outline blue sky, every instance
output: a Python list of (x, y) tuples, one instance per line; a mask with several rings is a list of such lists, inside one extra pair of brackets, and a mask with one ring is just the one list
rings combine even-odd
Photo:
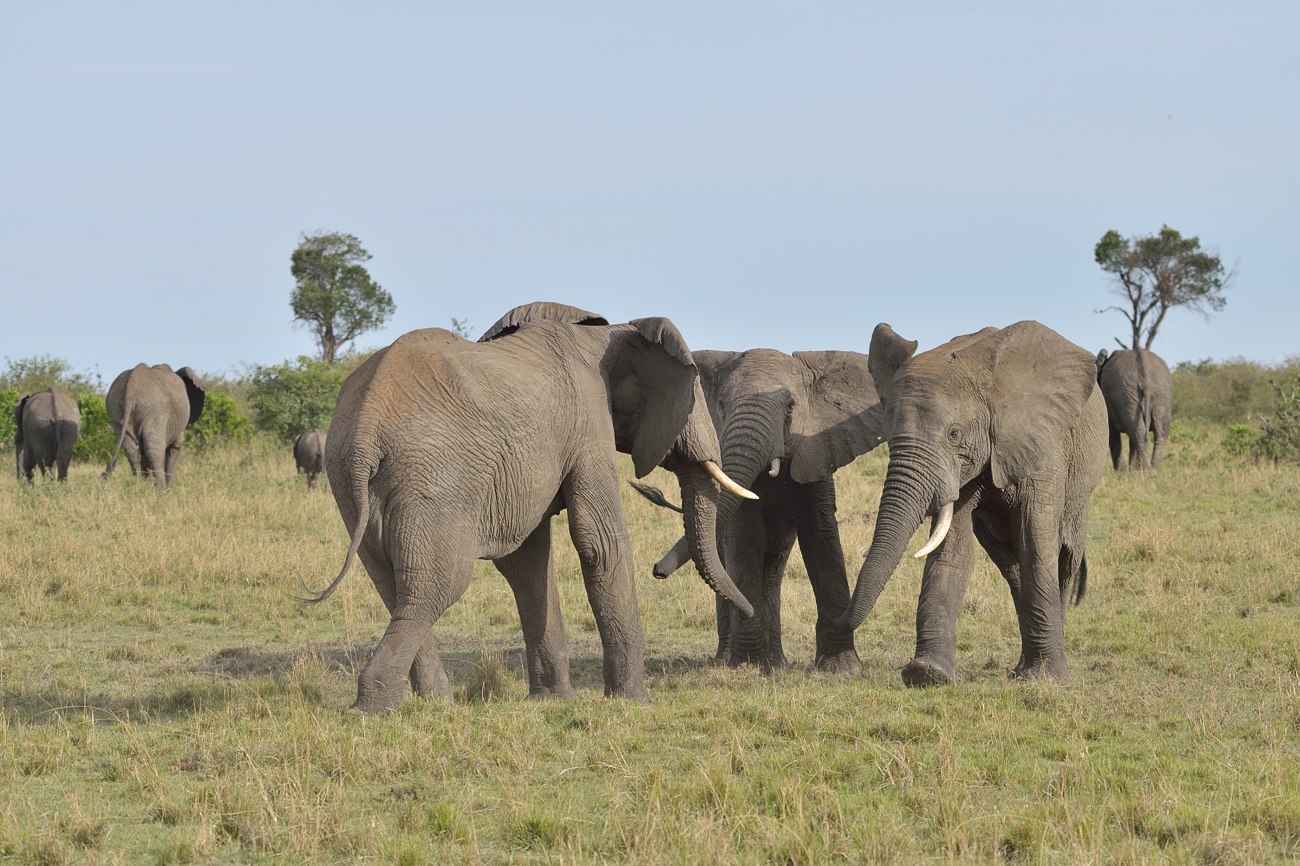
[(4, 4), (0, 9), (0, 286), (6, 321), (0, 353), (13, 358), (49, 353), (111, 377), (140, 360), (215, 372), (314, 351), (309, 333), (291, 324), (289, 256), (302, 232), (324, 228), (357, 234), (374, 256), (369, 268), (398, 304), (392, 323), (360, 343), (381, 346), (405, 331), (467, 319), (476, 335), (510, 306), (541, 299), (569, 302), (612, 318), (669, 315), (695, 348), (865, 349), (880, 320), (927, 348), (980, 327), (1036, 318), (1094, 352), (1127, 332), (1121, 316), (1092, 312), (1113, 302), (1091, 250), (1105, 230), (1148, 234), (1166, 223), (1240, 264), (1226, 310), (1208, 322), (1193, 313), (1171, 313), (1154, 348), (1171, 361), (1241, 355), (1269, 362), (1299, 352), (1296, 235), (1300, 213), (1300, 4), (1044, 3), (785, 4), (692, 2), (644, 4)]

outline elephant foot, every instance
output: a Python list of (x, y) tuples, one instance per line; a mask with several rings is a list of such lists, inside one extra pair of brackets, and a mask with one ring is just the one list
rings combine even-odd
[(855, 649), (851, 647), (844, 650), (829, 652), (820, 656), (815, 663), (816, 669), (830, 673), (855, 675), (861, 672), (861, 663)]
[(951, 685), (954, 681), (954, 676), (935, 664), (918, 658), (905, 665), (901, 672), (903, 681), (906, 686), (914, 688), (921, 688), (939, 685)]
[(729, 667), (738, 668), (747, 665), (754, 665), (759, 667), (766, 673), (770, 673), (774, 670), (788, 666), (788, 662), (783, 653), (737, 652), (733, 651), (727, 663)]
[(445, 670), (436, 656), (431, 660), (425, 658), (426, 651), (422, 651), (417, 657), (409, 673), (409, 680), (414, 693), (424, 698), (445, 700), (449, 705), (455, 702)]
[(364, 714), (371, 715), (391, 711), (397, 707), (403, 695), (406, 677), (399, 677), (395, 683), (382, 680), (364, 672), (359, 679), (357, 697), (351, 708)]
[(1023, 658), (1009, 676), (1010, 679), (1019, 681), (1038, 680), (1058, 681), (1068, 679), (1069, 675), (1067, 666), (1064, 659), (1056, 660), (1041, 659), (1031, 662), (1026, 662)]
[(559, 699), (566, 700), (575, 697), (570, 685), (566, 684), (562, 687), (544, 687), (532, 690), (528, 693), (527, 698), (531, 700), (538, 700)]

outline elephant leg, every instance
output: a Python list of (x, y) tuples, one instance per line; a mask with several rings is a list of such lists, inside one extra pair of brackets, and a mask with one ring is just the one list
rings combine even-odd
[(1145, 470), (1148, 466), (1148, 442), (1149, 430), (1146, 424), (1140, 423), (1128, 431), (1129, 447), (1129, 470)]
[(353, 707), (369, 714), (392, 709), (400, 702), (407, 680), (420, 695), (450, 698), (450, 689), (431, 627), (446, 609), (462, 596), (473, 575), (473, 545), (454, 538), (442, 537), (431, 543), (425, 527), (452, 527), (456, 522), (443, 515), (426, 514), (415, 517), (399, 514), (390, 516), (386, 525), (388, 556), (376, 557), (372, 548), (363, 559), (368, 571), (372, 562), (382, 566), (385, 560), (391, 563), (391, 570), (380, 568), (378, 576), (371, 574), (379, 592), (392, 613), (390, 625), (358, 679), (358, 695)]
[(753, 605), (756, 614), (743, 622), (733, 604), (727, 606), (730, 623), (730, 649), (728, 662), (733, 668), (745, 664), (757, 664), (770, 671), (769, 643), (771, 607), (767, 598), (765, 575), (767, 536), (762, 503), (747, 501), (740, 504), (727, 528), (723, 544), (725, 567), (739, 590)]
[(1109, 430), (1109, 446), (1113, 467), (1117, 471), (1123, 471), (1122, 456), (1122, 448), (1121, 431), (1117, 428), (1112, 426)]
[(181, 444), (179, 441), (167, 445), (164, 456), (165, 486), (169, 486), (173, 482), (181, 451)]
[(734, 606), (719, 595), (715, 595), (715, 608), (718, 643), (714, 659), (714, 664), (729, 664), (730, 656), (731, 623)]
[(635, 575), (631, 544), (619, 499), (619, 483), (616, 465), (605, 453), (581, 462), (565, 480), (562, 490), (569, 514), (570, 535), (581, 563), (587, 595), (600, 634), (603, 650), (603, 676), (606, 696), (617, 696), (643, 700), (647, 698), (644, 676), (644, 639), (635, 592)]
[(316, 483), (317, 473), (309, 471), (306, 474), (307, 490), (314, 490)]
[(1171, 422), (1170, 417), (1157, 415), (1153, 421), (1154, 443), (1150, 464), (1152, 469), (1158, 468), (1163, 459), (1170, 430)]
[(19, 478), (25, 478), (29, 486), (34, 486), (34, 472), (36, 460), (27, 447), (18, 450), (18, 474)]
[(850, 595), (845, 562), (836, 517), (836, 493), (833, 477), (800, 486), (794, 515), (800, 548), (816, 601), (818, 613), (816, 625), (816, 668), (827, 671), (855, 674), (862, 669), (855, 646), (853, 632), (840, 636), (833, 633), (832, 624), (849, 606)]
[(913, 688), (952, 683), (955, 679), (956, 621), (973, 568), (974, 539), (972, 521), (972, 502), (956, 504), (950, 529), (944, 542), (926, 560), (916, 617), (917, 645), (914, 657), (902, 670), (903, 683)]
[(551, 547), (551, 521), (547, 516), (517, 550), (493, 562), (511, 586), (519, 613), (526, 647), (530, 697), (572, 697), (569, 675), (569, 646), (562, 618)]
[[(974, 514), (972, 523), (975, 536), (1007, 583), (1012, 598), (1018, 621), (1023, 617), (1020, 574), (1020, 559), (1011, 540), (1010, 526), (1006, 514), (978, 508)], [(1014, 669), (1018, 673), (1024, 666), (1023, 652)]]
[(794, 517), (790, 514), (788, 506), (777, 505), (763, 508), (766, 542), (763, 565), (763, 577), (764, 597), (767, 620), (768, 663), (772, 668), (786, 666), (788, 662), (784, 654), (781, 617), (782, 585), (787, 565), (797, 537)]
[(1017, 528), (1021, 583), (1021, 601), (1018, 612), (1022, 643), (1021, 659), (1014, 673), (1017, 678), (1066, 679), (1068, 672), (1064, 651), (1064, 608), (1061, 583), (1061, 508), (1050, 502), (1025, 503), (1017, 509), (1020, 513), (1012, 516)]

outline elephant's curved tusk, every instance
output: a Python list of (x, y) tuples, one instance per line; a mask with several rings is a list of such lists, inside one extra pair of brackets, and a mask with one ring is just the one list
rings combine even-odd
[(943, 506), (933, 522), (930, 538), (926, 545), (914, 555), (914, 558), (925, 558), (943, 542), (950, 528), (953, 515), (953, 503), (949, 502)]
[(728, 477), (718, 464), (712, 461), (703, 461), (702, 465), (721, 487), (740, 497), (753, 500), (758, 500), (759, 496), (744, 488)]
[(781, 460), (778, 456), (771, 461), (771, 464), (767, 474), (771, 477), (775, 477), (780, 473)]

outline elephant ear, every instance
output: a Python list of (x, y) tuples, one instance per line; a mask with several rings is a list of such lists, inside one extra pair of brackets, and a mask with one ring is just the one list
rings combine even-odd
[(581, 325), (609, 325), (608, 321), (602, 316), (567, 305), (553, 302), (535, 302), (516, 307), (505, 314), (479, 337), (477, 342), (483, 343), (515, 333), (520, 327), (531, 322), (545, 321)]
[(959, 353), (984, 360), (989, 381), (987, 391), (991, 414), (991, 467), (994, 484), (1000, 489), (1012, 486), (1040, 469), (1059, 449), (1062, 441), (1077, 424), (1096, 385), (1095, 357), (1036, 321), (1022, 321), (992, 334)]
[(794, 352), (793, 357), (805, 365), (811, 375), (804, 411), (793, 419), (791, 477), (795, 482), (808, 483), (830, 477), (836, 470), (876, 447), (884, 439), (884, 414), (874, 386), (869, 368), (869, 356), (848, 351)]
[(1102, 369), (1108, 358), (1108, 350), (1104, 348), (1098, 352), (1095, 361), (1096, 371), (1099, 380)]
[(32, 395), (27, 393), (23, 393), (13, 409), (13, 418), (15, 425), (15, 443), (16, 449), (21, 448), (24, 442), (23, 421), (26, 407)]
[(668, 319), (655, 317), (633, 320), (630, 324), (638, 334), (629, 336), (626, 348), (617, 367), (618, 380), (614, 385), (615, 429), (630, 429), (631, 437), (630, 450), (637, 478), (642, 478), (664, 460), (690, 418), (696, 402), (697, 368), (687, 345), (680, 333)]
[(915, 353), (918, 345), (916, 341), (906, 340), (894, 332), (891, 326), (885, 323), (879, 323), (874, 330), (870, 345), (868, 360), (868, 368), (882, 407), (886, 406), (892, 394), (893, 378), (899, 367)]
[(176, 372), (185, 384), (190, 410), (187, 426), (196, 422), (202, 414), (205, 401), (205, 385), (193, 369), (187, 366)]

